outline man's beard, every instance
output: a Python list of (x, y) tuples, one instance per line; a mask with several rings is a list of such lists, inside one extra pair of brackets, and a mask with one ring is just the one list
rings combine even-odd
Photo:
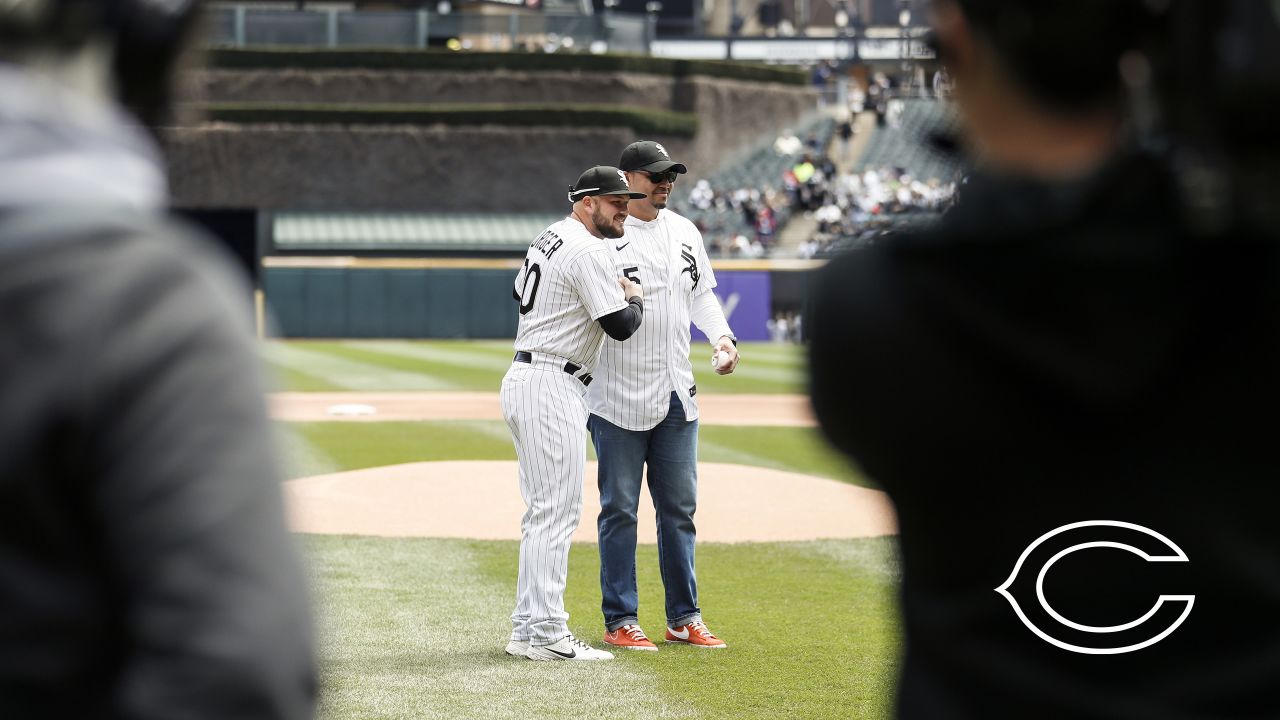
[(615, 229), (613, 224), (610, 218), (603, 218), (598, 215), (593, 215), (592, 219), (598, 232), (605, 238), (610, 239), (615, 239), (623, 236), (625, 229)]

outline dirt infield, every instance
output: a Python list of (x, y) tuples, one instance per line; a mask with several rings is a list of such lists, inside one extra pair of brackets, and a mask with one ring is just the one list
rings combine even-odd
[[(416, 463), (359, 470), (292, 480), (285, 485), (292, 529), (306, 533), (517, 540), (524, 506), (517, 486), (517, 463), (506, 461), (457, 461)], [(715, 542), (781, 541), (870, 537), (897, 533), (892, 503), (883, 493), (827, 479), (751, 466), (716, 463), (699, 463), (698, 539)], [(301, 422), (326, 421), (370, 422), (393, 421), (503, 420), (497, 393), (452, 392), (362, 393), (275, 393), (270, 398), (271, 415), (278, 420)], [(701, 423), (718, 425), (811, 426), (815, 424), (807, 398), (797, 395), (723, 395), (699, 398)], [(584, 517), (572, 539), (592, 543), (596, 538), (595, 515), (599, 507), (595, 463), (589, 463), (584, 480)], [(640, 542), (655, 543), (654, 515), (651, 503), (640, 501)]]
[[(477, 392), (409, 392), (387, 393), (365, 392), (337, 392), (333, 393), (272, 393), (269, 398), (271, 415), (278, 420), (300, 422), (331, 421), (365, 422), (455, 420), (503, 420), (498, 394)], [(736, 394), (699, 397), (700, 423), (706, 424), (753, 426), (814, 426), (815, 422), (807, 397), (800, 395), (763, 395)]]
[[(517, 463), (505, 461), (457, 461), (415, 463), (304, 478), (285, 483), (291, 526), (297, 532), (405, 537), (519, 539), (524, 505), (517, 487)], [(703, 463), (699, 465), (699, 506), (697, 518), (698, 540), (714, 542), (784, 541), (882, 536), (897, 533), (893, 508), (884, 493), (838, 482), (794, 473), (731, 464)], [(583, 492), (584, 512), (573, 541), (595, 542), (599, 498), (595, 485), (596, 463), (588, 463)], [(641, 543), (656, 543), (653, 506), (642, 499), (638, 521)]]

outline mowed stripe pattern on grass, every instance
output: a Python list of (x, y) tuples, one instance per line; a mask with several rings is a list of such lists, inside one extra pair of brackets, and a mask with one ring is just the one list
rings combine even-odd
[[(491, 546), (435, 540), (392, 540), (330, 536), (309, 538), (307, 544), (318, 592), (323, 684), (319, 717), (335, 720), (386, 718), (464, 718), (491, 719), (592, 717), (699, 718), (690, 699), (664, 694), (658, 688), (659, 676), (649, 668), (621, 663), (537, 663), (504, 655), (515, 581), (489, 572), (497, 555), (515, 554), (514, 544)], [(588, 637), (594, 634), (587, 614), (581, 611), (573, 629)]]
[[(310, 536), (304, 543), (312, 562), (320, 605), (324, 689), (320, 716), (325, 719), (590, 717), (645, 720), (656, 718), (740, 719), (745, 718), (882, 718), (888, 715), (900, 649), (899, 623), (894, 603), (898, 567), (894, 543), (886, 539), (731, 545), (709, 544), (699, 550), (700, 600), (711, 627), (729, 643), (728, 650), (712, 651), (661, 643), (658, 653), (622, 653), (610, 663), (535, 663), (503, 655), (515, 578), (516, 542)], [(598, 557), (593, 545), (577, 544), (572, 547), (566, 603), (572, 631), (598, 646), (603, 631), (599, 614)], [(641, 620), (651, 635), (662, 635), (662, 594), (655, 547), (643, 546), (638, 556)]]
[[(514, 353), (510, 340), (482, 341), (444, 340), (410, 341), (292, 341), (274, 340), (263, 343), (262, 353), (274, 378), (276, 390), (306, 392), (355, 390), (376, 391), (397, 390), (496, 391)], [(690, 357), (700, 393), (798, 393), (804, 391), (804, 349), (794, 345), (743, 343), (740, 349), (743, 359), (733, 376), (717, 376), (709, 366), (710, 346), (695, 341)]]
[[(291, 479), (335, 472), (415, 462), (457, 460), (515, 460), (515, 453), (508, 429), (503, 421), (460, 421), (340, 423), (275, 423), (284, 437), (280, 443), (286, 462), (286, 476)], [(875, 486), (822, 441), (816, 429), (799, 427), (739, 427), (706, 425), (700, 428), (699, 461), (736, 463), (825, 477), (867, 487)], [(587, 439), (587, 458), (595, 461), (594, 448)]]

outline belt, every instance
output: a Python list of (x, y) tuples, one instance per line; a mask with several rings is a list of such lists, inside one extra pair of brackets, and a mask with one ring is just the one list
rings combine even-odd
[[(564, 372), (574, 376), (585, 386), (589, 386), (592, 381), (592, 377), (589, 373), (578, 376), (577, 374), (583, 367), (567, 360), (561, 368)], [(515, 362), (529, 363), (532, 364), (534, 358), (531, 353), (524, 351), (516, 351), (514, 358)], [(542, 355), (542, 359), (552, 359), (553, 356)]]

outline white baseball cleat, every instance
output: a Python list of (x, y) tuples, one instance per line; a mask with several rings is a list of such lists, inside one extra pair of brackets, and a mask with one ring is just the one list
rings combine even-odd
[(596, 649), (569, 634), (557, 642), (549, 645), (530, 645), (526, 657), (536, 661), (581, 661), (610, 660), (615, 657), (609, 652)]
[(522, 657), (526, 657), (530, 644), (528, 641), (511, 640), (507, 645), (505, 649), (506, 654), (513, 656)]

